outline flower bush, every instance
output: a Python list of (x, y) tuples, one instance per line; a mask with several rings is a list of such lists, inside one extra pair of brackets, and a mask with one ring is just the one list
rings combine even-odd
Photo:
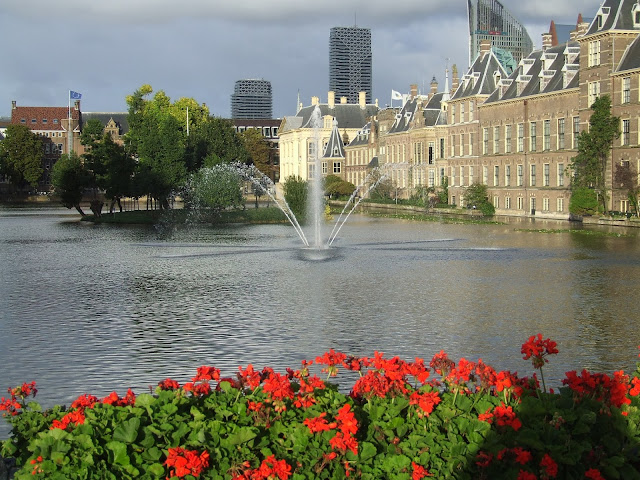
[[(640, 479), (640, 369), (631, 375), (568, 371), (557, 393), (545, 388), (543, 370), (550, 357), (558, 352), (556, 343), (537, 334), (522, 345), (523, 359), (532, 361), (535, 372), (530, 378), (494, 369), (480, 360), (474, 363), (463, 358), (455, 362), (442, 350), (427, 364), (422, 358), (409, 361), (375, 352), (373, 357), (356, 357), (331, 350), (311, 361), (303, 361), (299, 369), (278, 373), (269, 368), (240, 367), (234, 378), (222, 378), (218, 368), (202, 366), (184, 386), (171, 379), (160, 380), (153, 394), (136, 395), (130, 390), (122, 397), (115, 392), (101, 399), (84, 393), (67, 408), (59, 405), (43, 412), (36, 402), (27, 400), (37, 393), (34, 381), (8, 390), (9, 396), (0, 400), (0, 409), (12, 427), (12, 437), (2, 443), (2, 455), (15, 457), (20, 469), (14, 478), (79, 479), (182, 479), (279, 480), (351, 478), (417, 480), (425, 478), (479, 479)], [(348, 394), (341, 393), (331, 380), (345, 370), (360, 374)]]

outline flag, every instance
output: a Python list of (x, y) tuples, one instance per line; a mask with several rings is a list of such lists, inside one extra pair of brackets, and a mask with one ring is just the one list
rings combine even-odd
[(70, 99), (80, 99), (82, 98), (82, 94), (74, 91), (70, 91)]
[(391, 97), (392, 100), (402, 100), (403, 98), (402, 94), (401, 93), (394, 90), (392, 90)]

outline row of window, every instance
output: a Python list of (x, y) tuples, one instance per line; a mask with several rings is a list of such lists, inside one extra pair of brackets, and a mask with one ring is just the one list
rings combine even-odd
[(262, 132), (262, 135), (266, 138), (278, 138), (278, 127), (272, 127), (264, 126), (266, 127), (254, 126), (235, 126), (234, 128), (236, 133), (243, 132), (247, 130), (254, 129)]
[[(52, 123), (56, 125), (59, 124), (59, 119), (55, 118), (57, 119), (52, 119)], [(36, 117), (31, 119), (31, 124), (35, 124), (38, 122)], [(22, 123), (20, 124), (26, 124), (27, 122), (26, 118), (21, 118), (20, 122)], [(48, 124), (48, 120), (47, 118), (43, 118), (41, 122), (43, 124)]]
[[(332, 173), (338, 175), (342, 172), (342, 162), (332, 162), (332, 169)], [(311, 179), (315, 177), (315, 170), (316, 164), (308, 164), (308, 178)], [(329, 166), (328, 162), (322, 162), (322, 175), (327, 175), (331, 172), (329, 172)]]
[[(497, 187), (502, 186), (508, 187), (512, 186), (512, 174), (515, 174), (515, 186), (525, 186), (525, 170), (523, 164), (517, 164), (514, 173), (511, 165), (504, 165), (504, 182), (500, 186), (500, 166), (497, 165), (493, 167), (492, 176), (492, 184), (489, 183), (490, 177), (490, 170), (488, 166), (482, 167), (482, 178), (476, 178), (474, 166), (468, 166), (450, 167), (450, 176), (449, 185), (456, 186), (456, 179), (459, 179), (458, 186), (465, 186), (465, 176), (468, 180), (467, 185), (470, 185), (479, 181), (485, 185)], [(565, 186), (565, 168), (564, 163), (558, 163), (556, 167), (555, 176), (555, 187), (561, 187)], [(551, 164), (547, 163), (542, 165), (542, 181), (541, 186), (546, 187), (551, 187)], [(529, 166), (529, 171), (528, 186), (538, 186), (538, 167), (535, 163)], [(455, 176), (459, 172), (459, 177)]]
[[(509, 195), (504, 198), (504, 206), (501, 208), (500, 201), (500, 197), (496, 195), (497, 196), (493, 196), (493, 205), (496, 209), (503, 208), (508, 211), (513, 208), (512, 203), (512, 199)], [(561, 197), (556, 199), (556, 213), (565, 213), (565, 199)], [(516, 199), (516, 204), (515, 208), (518, 210), (524, 210), (527, 206), (524, 197), (518, 196)], [(550, 198), (544, 197), (542, 200), (542, 212), (551, 212), (551, 203)], [(536, 214), (537, 204), (536, 197), (530, 197), (528, 206), (532, 214)], [(456, 197), (452, 196), (451, 202), (454, 206), (456, 203)], [(461, 206), (465, 206), (462, 198), (461, 200)]]

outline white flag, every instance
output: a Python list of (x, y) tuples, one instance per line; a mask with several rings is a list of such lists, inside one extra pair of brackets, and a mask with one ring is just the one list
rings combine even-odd
[(402, 100), (403, 98), (402, 94), (401, 93), (394, 90), (392, 90), (391, 97), (392, 100)]

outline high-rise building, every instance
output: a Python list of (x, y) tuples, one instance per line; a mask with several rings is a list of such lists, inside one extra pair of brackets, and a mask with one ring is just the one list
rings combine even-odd
[(234, 92), (231, 96), (231, 118), (236, 119), (272, 119), (272, 90), (270, 82), (262, 79), (245, 79), (236, 81), (235, 85)]
[(480, 44), (482, 40), (490, 40), (493, 49), (510, 52), (516, 63), (530, 54), (533, 50), (533, 42), (523, 25), (497, 0), (468, 0), (468, 6), (470, 41), (470, 49), (469, 64), (471, 65), (480, 52)]
[(330, 29), (329, 54), (329, 91), (333, 91), (338, 98), (346, 96), (348, 104), (357, 104), (359, 100), (359, 92), (365, 91), (366, 95), (366, 103), (370, 105), (372, 96), (372, 66), (371, 33), (370, 28), (351, 27), (335, 27)]

